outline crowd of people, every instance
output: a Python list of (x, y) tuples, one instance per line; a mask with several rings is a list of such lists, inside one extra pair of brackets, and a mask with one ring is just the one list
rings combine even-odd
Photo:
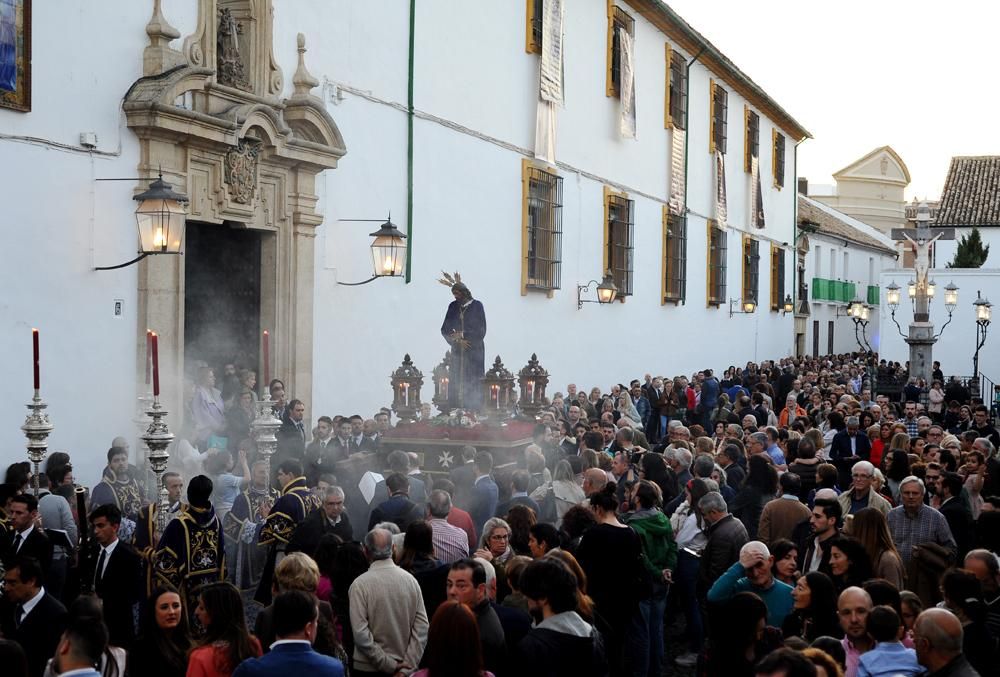
[[(651, 376), (588, 391), (570, 383), (537, 417), (531, 445), (508, 459), (468, 445), (446, 472), (426, 472), (415, 454), (382, 439), (392, 424), (388, 409), (371, 416), (321, 416), (309, 426), (302, 401), (286, 397), (280, 379), (267, 386), (281, 423), (277, 453), (269, 462), (258, 457), (252, 438), (255, 374), (226, 364), (220, 390), (212, 368), (202, 367), (189, 394), (188, 461), (164, 473), (168, 515), (130, 458), (126, 439), (113, 440), (101, 481), (89, 491), (77, 485), (68, 453), (52, 453), (36, 479), (25, 462), (12, 464), (0, 489), (0, 552), (4, 562), (0, 657), (4, 676), (273, 676), (299, 667), (318, 675), (460, 676), (555, 675), (862, 677), (881, 675), (997, 675), (1000, 631), (1000, 438), (989, 409), (962, 384), (936, 373), (929, 388), (911, 379), (898, 397), (873, 392), (874, 376), (895, 376), (906, 369), (862, 354), (782, 360), (674, 377)], [(374, 458), (385, 471), (357, 476), (343, 462)], [(666, 636), (679, 631), (683, 650), (669, 651)]]

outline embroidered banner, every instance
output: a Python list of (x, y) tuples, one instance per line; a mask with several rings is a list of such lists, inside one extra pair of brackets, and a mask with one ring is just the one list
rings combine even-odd
[(542, 49), (540, 61), (540, 98), (544, 101), (561, 104), (564, 100), (563, 87), (563, 29), (564, 7), (563, 0), (544, 0), (543, 5), (542, 28)]
[(751, 160), (751, 179), (750, 212), (750, 222), (751, 226), (761, 229), (765, 227), (765, 221), (762, 198), (762, 191), (759, 173), (759, 158), (753, 157)]
[(719, 227), (725, 227), (727, 224), (727, 205), (724, 154), (717, 150), (715, 154), (716, 156), (716, 178), (715, 205), (715, 219)]
[(671, 133), (670, 179), (669, 192), (669, 208), (671, 213), (679, 216), (683, 215), (686, 189), (685, 180), (685, 145), (686, 131), (675, 127)]
[(619, 32), (620, 58), (620, 92), (621, 110), (620, 131), (623, 137), (637, 139), (634, 81), (633, 43), (631, 35), (623, 29)]

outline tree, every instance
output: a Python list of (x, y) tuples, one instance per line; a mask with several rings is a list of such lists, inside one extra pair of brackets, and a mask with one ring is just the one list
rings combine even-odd
[(947, 268), (979, 268), (986, 262), (989, 251), (989, 245), (984, 246), (978, 228), (974, 227), (968, 235), (963, 235), (958, 244), (953, 260), (947, 264)]

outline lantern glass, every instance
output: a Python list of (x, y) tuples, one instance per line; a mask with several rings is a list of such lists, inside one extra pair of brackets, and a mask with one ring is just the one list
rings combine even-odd
[(910, 299), (915, 299), (916, 295), (917, 286), (915, 281), (910, 280), (907, 285), (907, 289), (908, 295)]
[(617, 295), (617, 288), (609, 270), (605, 275), (602, 281), (597, 287), (598, 302), (604, 304), (613, 302)]
[(927, 283), (927, 294), (929, 298), (933, 299), (935, 295), (936, 289), (936, 283), (932, 280)]
[(745, 313), (753, 313), (756, 308), (756, 301), (753, 299), (748, 299), (743, 301), (743, 309)]
[(786, 313), (794, 311), (794, 305), (792, 299), (790, 295), (786, 295), (783, 306), (783, 309)]
[(402, 276), (405, 259), (406, 245), (401, 237), (381, 234), (376, 236), (371, 246), (375, 277), (390, 276)]
[(990, 322), (991, 318), (991, 305), (986, 299), (982, 299), (975, 302), (976, 310), (976, 319), (980, 322)]
[(954, 283), (950, 283), (945, 288), (945, 294), (944, 298), (946, 307), (950, 310), (952, 310), (957, 306), (958, 300), (958, 287)]
[(900, 287), (893, 282), (886, 289), (887, 295), (886, 293), (887, 305), (892, 309), (897, 308), (900, 302)]
[(140, 244), (141, 253), (152, 254), (168, 253), (176, 254), (181, 252), (186, 220), (186, 211), (183, 204), (177, 200), (153, 198), (141, 200), (135, 212)]
[(863, 321), (868, 321), (870, 316), (870, 308), (866, 305), (861, 307), (860, 316)]

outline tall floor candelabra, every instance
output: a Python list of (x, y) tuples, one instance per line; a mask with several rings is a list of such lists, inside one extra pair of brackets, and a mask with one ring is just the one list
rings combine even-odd
[(264, 461), (267, 471), (267, 477), (271, 479), (271, 457), (276, 452), (277, 444), (276, 432), (281, 426), (281, 420), (276, 417), (273, 407), (276, 403), (268, 399), (256, 402), (257, 414), (251, 425), (254, 435), (259, 459)]
[(27, 406), (30, 412), (21, 428), (28, 440), (27, 447), (27, 454), (29, 459), (33, 464), (34, 477), (33, 482), (34, 496), (38, 496), (40, 491), (39, 480), (40, 463), (44, 460), (47, 452), (47, 439), (53, 428), (45, 409), (49, 406), (43, 402), (38, 388), (36, 386), (32, 401)]
[(169, 459), (167, 449), (174, 439), (174, 435), (170, 432), (164, 419), (168, 412), (160, 405), (158, 397), (154, 397), (152, 405), (145, 413), (152, 419), (145, 433), (141, 437), (148, 449), (148, 460), (149, 466), (156, 478), (157, 498), (157, 529), (161, 536), (168, 522), (169, 502), (168, 492), (163, 482), (163, 474), (166, 470)]

